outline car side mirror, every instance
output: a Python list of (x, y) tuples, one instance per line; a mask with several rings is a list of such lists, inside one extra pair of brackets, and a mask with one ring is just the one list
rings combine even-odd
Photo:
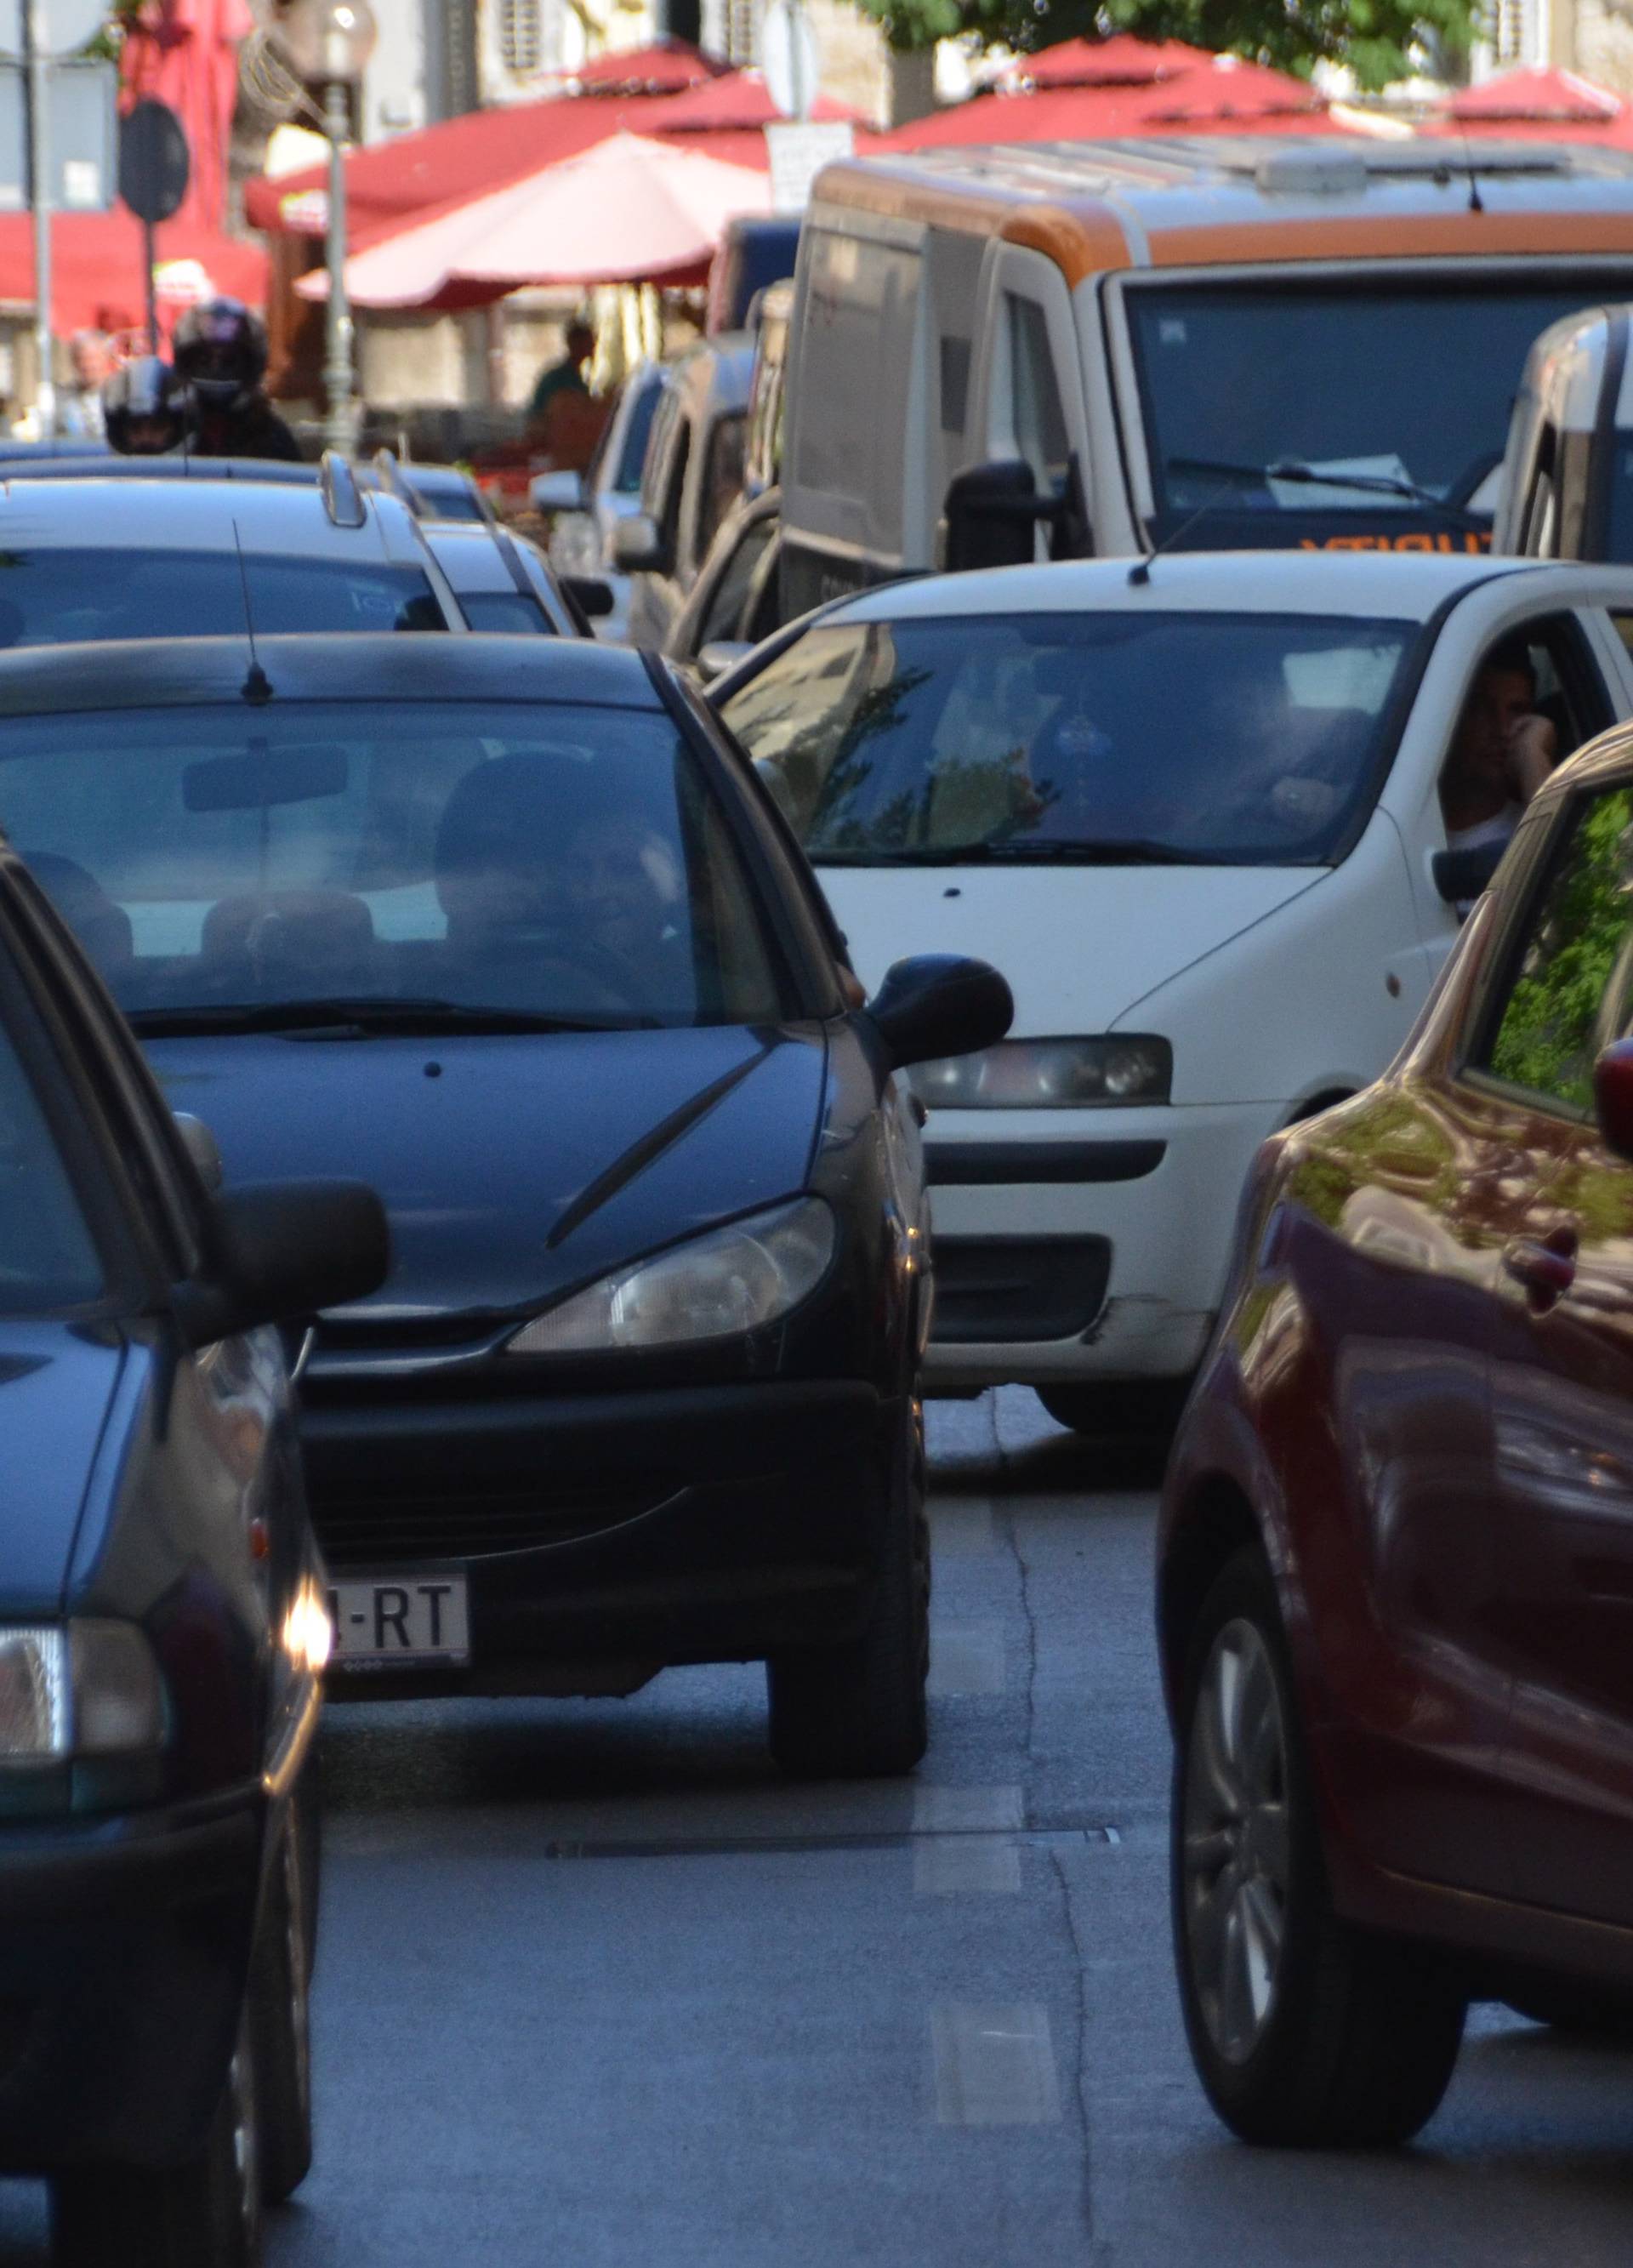
[(893, 1069), (901, 1069), (916, 1063), (982, 1050), (1005, 1037), (1015, 1012), (1011, 990), (1003, 976), (985, 961), (960, 956), (923, 955), (893, 963), (865, 1012), (877, 1032)]
[(224, 1177), (223, 1161), (216, 1137), (206, 1123), (190, 1112), (178, 1110), (173, 1115), (184, 1147), (206, 1193), (214, 1196), (221, 1190)]
[(644, 513), (636, 513), (617, 522), (614, 535), (614, 554), (616, 566), (625, 573), (649, 572), (663, 574), (672, 571), (673, 562), (659, 529), (651, 517)]
[(1036, 554), (1035, 531), (1038, 520), (1055, 515), (1054, 501), (1039, 497), (1033, 468), (1023, 460), (988, 461), (960, 470), (947, 485), (944, 506), (945, 526), (944, 564), (948, 572), (1032, 563)]
[(563, 588), (576, 603), (585, 616), (592, 620), (606, 618), (614, 613), (615, 601), (612, 589), (602, 577), (569, 575), (561, 578)]
[(198, 1272), (174, 1291), (173, 1307), (187, 1344), (197, 1348), (251, 1328), (303, 1318), (378, 1290), (389, 1267), (389, 1237), (384, 1208), (373, 1190), (351, 1181), (312, 1181), (251, 1185), (222, 1191), (207, 1211), (204, 1260)]
[(1608, 1149), (1624, 1160), (1633, 1160), (1633, 1040), (1624, 1040), (1613, 1043), (1600, 1055), (1594, 1066), (1593, 1081), (1596, 1119), (1602, 1139)]
[(732, 669), (754, 650), (751, 642), (745, 640), (716, 639), (704, 644), (697, 655), (696, 667), (705, 683), (710, 683)]
[(538, 475), (531, 481), (528, 497), (533, 509), (541, 514), (582, 510), (585, 503), (582, 476), (577, 470), (555, 470)]
[(1431, 873), (1437, 892), (1445, 902), (1453, 906), (1475, 901), (1489, 887), (1507, 848), (1506, 843), (1494, 843), (1462, 849), (1440, 850), (1431, 859)]

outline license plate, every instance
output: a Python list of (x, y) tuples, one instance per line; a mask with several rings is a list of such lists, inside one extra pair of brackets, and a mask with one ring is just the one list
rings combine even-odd
[(331, 1581), (327, 1598), (335, 1634), (333, 1661), (347, 1668), (379, 1669), (429, 1664), (457, 1667), (469, 1661), (467, 1579), (463, 1575), (402, 1573), (354, 1576)]

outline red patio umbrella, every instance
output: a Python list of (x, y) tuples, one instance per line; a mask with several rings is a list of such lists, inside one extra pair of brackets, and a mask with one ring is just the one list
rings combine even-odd
[(1304, 83), (1253, 63), (1220, 57), (1146, 84), (1071, 84), (1023, 92), (986, 94), (899, 129), (886, 138), (887, 147), (902, 150), (991, 144), (1106, 140), (1176, 134), (1344, 134), (1351, 130), (1331, 117), (1328, 105)]
[(590, 59), (566, 76), (581, 92), (607, 94), (673, 94), (731, 72), (732, 67), (722, 58), (711, 56), (685, 39), (669, 36), (632, 49), (607, 52)]
[[(348, 291), (354, 305), (365, 307), (444, 307), (482, 304), (529, 284), (693, 280), (701, 276), (731, 217), (769, 209), (767, 175), (673, 144), (622, 133), (573, 158), (381, 238), (347, 261)], [(295, 289), (305, 298), (327, 296), (327, 274), (320, 269), (301, 278)]]
[(1127, 33), (1094, 40), (1079, 38), (1058, 42), (1034, 54), (1017, 56), (1003, 71), (999, 83), (1010, 91), (1070, 85), (1148, 85), (1183, 70), (1210, 66), (1215, 59), (1210, 52), (1178, 40), (1150, 41)]
[(1617, 95), (1569, 70), (1515, 69), (1457, 92), (1445, 106), (1445, 115), (1460, 122), (1510, 122), (1608, 124), (1624, 114), (1628, 107)]
[[(758, 70), (737, 70), (676, 95), (665, 106), (657, 123), (664, 135), (757, 130), (783, 120)], [(811, 114), (815, 120), (858, 122), (860, 113), (826, 96), (818, 96)]]

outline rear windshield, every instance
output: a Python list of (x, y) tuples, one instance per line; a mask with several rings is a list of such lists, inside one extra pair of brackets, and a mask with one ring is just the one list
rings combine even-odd
[(241, 634), (246, 625), (245, 583), (255, 629), (259, 633), (442, 630), (445, 625), (431, 583), (415, 565), (305, 556), (246, 555), (242, 580), (231, 554), (180, 549), (26, 549), (0, 550), (0, 646), (63, 644), (97, 640)]
[(81, 1305), (95, 1298), (102, 1289), (102, 1274), (89, 1233), (53, 1138), (10, 1034), (0, 1026), (0, 1314), (32, 1314)]
[[(1186, 540), (1202, 546), (1243, 538), (1231, 520), (1247, 522), (1247, 539), (1275, 543), (1297, 540), (1291, 519), (1372, 520), (1384, 530), (1414, 528), (1427, 549), (1438, 533), (1455, 548), (1463, 539), (1456, 521), (1415, 498), (1346, 485), (1342, 475), (1408, 483), (1452, 504), (1475, 500), (1482, 518), (1490, 516), (1490, 476), (1501, 457), (1520, 372), (1536, 335), (1563, 314), (1633, 291), (1633, 271), (1620, 278), (1600, 271), (1573, 284), (1488, 284), (1276, 288), (1217, 285), (1129, 289), (1123, 298), (1134, 334), (1156, 511), (1151, 530), (1158, 540), (1174, 534), (1188, 514), (1205, 514)], [(1276, 480), (1269, 468), (1291, 461), (1330, 477), (1331, 483)]]
[(200, 1012), (217, 1024), (275, 1027), (283, 1012), (352, 1003), (363, 1025), (441, 1029), (459, 1012), (614, 1027), (773, 1021), (790, 1010), (760, 905), (696, 755), (663, 713), (539, 704), (420, 702), (129, 711), (117, 716), (8, 719), (0, 746), (0, 821), (136, 1022)]
[(728, 701), (724, 713), (818, 864), (946, 863), (989, 858), (1288, 865), (1324, 863), (1336, 855), (1376, 796), (1386, 762), (1392, 696), (1417, 627), (1395, 621), (1129, 612), (946, 619), (813, 629)]
[(549, 634), (554, 630), (538, 601), (530, 595), (512, 591), (459, 593), (458, 604), (469, 629), (474, 631), (538, 634)]

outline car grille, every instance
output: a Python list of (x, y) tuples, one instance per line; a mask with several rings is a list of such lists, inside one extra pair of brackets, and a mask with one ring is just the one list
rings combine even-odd
[(445, 1559), (467, 1559), (561, 1543), (600, 1534), (655, 1508), (680, 1486), (647, 1480), (636, 1490), (576, 1489), (552, 1495), (533, 1491), (501, 1495), (403, 1497), (320, 1500), (313, 1509), (313, 1525), (330, 1567), (386, 1566)]

